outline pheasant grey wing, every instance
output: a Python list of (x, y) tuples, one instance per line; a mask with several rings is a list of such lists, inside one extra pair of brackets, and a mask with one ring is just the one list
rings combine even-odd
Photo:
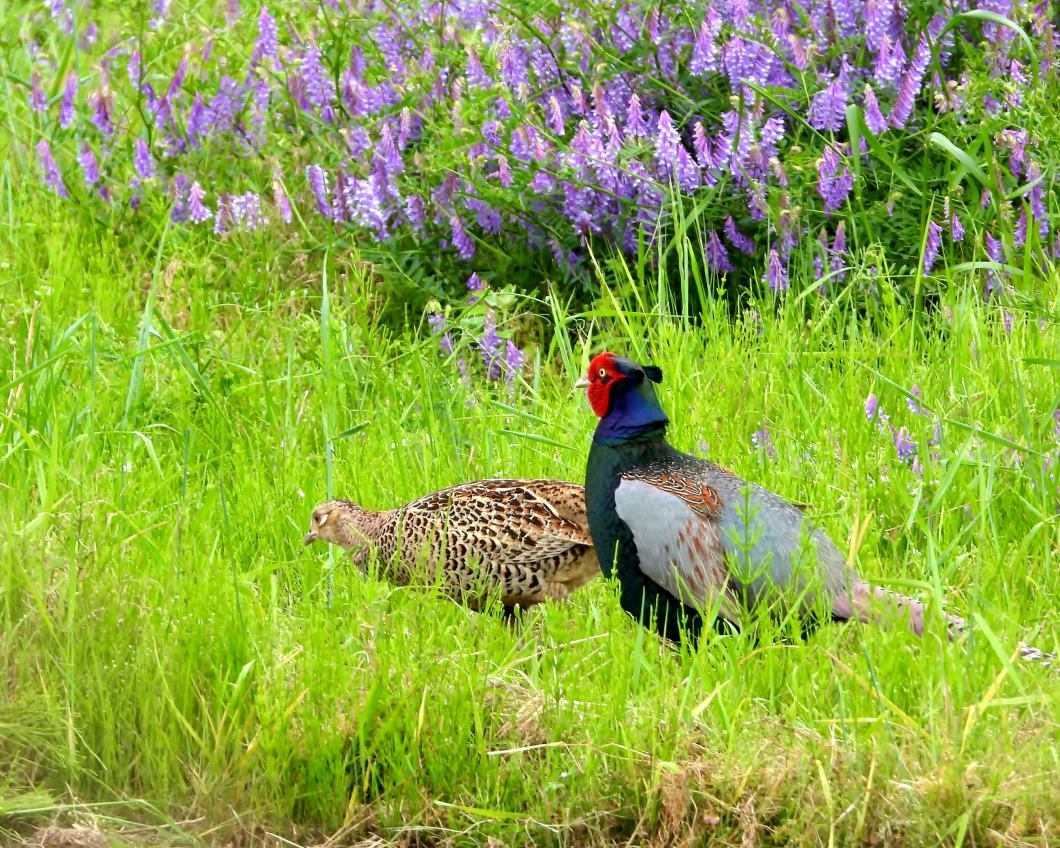
[(639, 473), (623, 475), (614, 495), (617, 515), (630, 529), (634, 540), (639, 567), (646, 576), (682, 602), (708, 613), (714, 611), (735, 624), (739, 619), (725, 560), (725, 553), (716, 519), (722, 505), (716, 493), (708, 487), (672, 474)]

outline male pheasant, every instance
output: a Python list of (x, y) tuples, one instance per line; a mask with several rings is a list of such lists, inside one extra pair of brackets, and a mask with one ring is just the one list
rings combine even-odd
[[(656, 396), (653, 383), (662, 383), (661, 370), (608, 352), (596, 355), (578, 386), (586, 387), (590, 405), (599, 419), (588, 458), (585, 491), (589, 526), (604, 575), (618, 574), (621, 606), (630, 614), (672, 641), (699, 638), (705, 615), (738, 626), (742, 612), (777, 598), (796, 604), (808, 622), (821, 612), (836, 620), (858, 619), (871, 622), (887, 611), (905, 616), (913, 632), (923, 634), (926, 609), (923, 603), (865, 582), (849, 567), (840, 551), (821, 529), (813, 526), (799, 508), (760, 486), (750, 484), (719, 465), (678, 452), (664, 438), (669, 421)], [(1049, 663), (1053, 656), (1028, 646), (1020, 646), (1023, 658)], [(945, 617), (951, 638), (967, 629), (966, 621), (956, 616)]]
[(587, 528), (583, 486), (555, 480), (480, 480), (437, 491), (389, 511), (368, 511), (348, 500), (334, 500), (315, 507), (305, 545), (320, 539), (353, 551), (354, 560), (363, 567), (370, 552), (375, 551), (387, 576), (399, 585), (438, 579), (446, 591), (477, 610), (490, 594), (497, 594), (505, 608), (526, 607), (551, 599), (562, 600), (601, 573)]

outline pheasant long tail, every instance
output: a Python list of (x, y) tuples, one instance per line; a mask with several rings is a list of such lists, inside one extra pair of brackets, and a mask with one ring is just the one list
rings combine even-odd
[[(898, 616), (906, 619), (911, 630), (918, 636), (923, 635), (927, 608), (924, 603), (887, 589), (858, 580), (853, 586), (851, 591), (842, 593), (836, 598), (833, 608), (834, 617), (841, 619), (856, 618), (865, 623), (878, 623)], [(1038, 663), (1051, 667), (1056, 659), (1055, 655), (1021, 642), (1018, 653), (1023, 660)], [(969, 626), (966, 620), (956, 615), (945, 614), (948, 636), (952, 641), (969, 631)]]

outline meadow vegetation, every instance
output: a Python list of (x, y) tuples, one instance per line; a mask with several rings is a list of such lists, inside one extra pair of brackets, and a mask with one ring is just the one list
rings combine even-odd
[[(607, 162), (670, 184), (630, 244), (617, 230), (631, 219), (596, 193), (575, 198), (615, 232), (585, 233), (560, 194), (527, 204), (529, 172), (490, 197), (505, 226), (496, 234), (474, 225), (475, 254), (460, 255), (447, 214), (417, 234), (404, 201), (438, 202), (431, 179), (448, 171), (474, 183), (466, 129), (487, 95), (466, 101), (459, 126), (429, 124), (431, 143), (406, 147), (383, 234), (372, 221), (337, 219), (334, 173), (323, 204), (303, 169), (328, 157), (366, 192), (383, 177), (334, 145), (324, 102), (296, 97), (310, 30), (337, 64), (370, 20), (336, 4), (275, 10), (295, 59), (265, 45), (269, 84), (293, 92), (262, 124), (266, 145), (232, 127), (256, 125), (239, 109), (228, 129), (195, 134), (143, 112), (125, 66), (135, 48), (149, 72), (164, 76), (211, 31), (225, 66), (194, 59), (196, 85), (208, 86), (258, 50), (261, 11), (199, 4), (124, 8), (7, 6), (0, 270), (0, 840), (20, 841), (48, 826), (90, 826), (119, 844), (424, 845), (1051, 845), (1060, 837), (1056, 800), (1060, 690), (1054, 670), (1014, 661), (1018, 642), (1059, 649), (1060, 276), (1051, 249), (1060, 117), (1043, 105), (1060, 94), (1048, 4), (1019, 4), (964, 18), (948, 44), (972, 114), (937, 109), (924, 69), (906, 122), (881, 131), (849, 166), (860, 179), (827, 218), (817, 186), (826, 143), (861, 128), (860, 98), (849, 121), (813, 131), (811, 74), (848, 74), (862, 89), (875, 52), (838, 53), (862, 35), (835, 31), (789, 84), (804, 91), (784, 142), (791, 197), (773, 170), (739, 181), (749, 162), (706, 165), (683, 186), (653, 141)], [(514, 630), (496, 614), (473, 614), (428, 587), (399, 588), (349, 567), (335, 551), (301, 546), (312, 505), (337, 495), (380, 509), (462, 480), (494, 476), (581, 478), (594, 419), (573, 384), (592, 354), (607, 347), (661, 365), (674, 445), (709, 457), (809, 508), (865, 576), (966, 616), (975, 626), (965, 642), (949, 644), (939, 620), (922, 640), (896, 629), (826, 626), (804, 638), (756, 620), (741, 634), (709, 637), (693, 652), (671, 650), (625, 615), (606, 580), (527, 614)], [(645, 103), (657, 125), (668, 101), (701, 77), (728, 103), (728, 69), (683, 72), (697, 44), (675, 33), (673, 81), (662, 62)], [(229, 183), (200, 200), (216, 215), (222, 192), (243, 198), (225, 226), (192, 217), (190, 191), (209, 176)], [(758, 181), (769, 199), (761, 218), (737, 215), (738, 232), (754, 236), (746, 254), (728, 239), (724, 269), (716, 245)], [(919, 30), (944, 38), (933, 16), (971, 12), (941, 4), (911, 4), (905, 41), (912, 67)], [(110, 153), (108, 176), (90, 187), (72, 165), (85, 144)], [(568, 112), (566, 135), (552, 134), (557, 178), (583, 167)], [(394, 119), (427, 90), (410, 71), (405, 99), (359, 117)], [(561, 235), (562, 252), (513, 227), (514, 210)], [(677, 123), (690, 156), (696, 116), (722, 121), (708, 97)], [(559, 8), (496, 5), (488, 15), (525, 23)], [(412, 31), (466, 64), (466, 46), (427, 26)], [(77, 73), (79, 117), (62, 127), (63, 85)], [(109, 137), (92, 119), (96, 94), (118, 104)], [(482, 46), (486, 75), (504, 77), (505, 44)], [(47, 138), (58, 171), (41, 170), (40, 141)], [(741, 23), (725, 16), (716, 37), (737, 38)], [(463, 24), (480, 39), (495, 30), (472, 16)], [(932, 222), (948, 231), (929, 263)], [(968, 240), (952, 238), (957, 202)], [(135, 138), (150, 139), (148, 177)], [(324, 24), (353, 17), (342, 38)], [(117, 45), (106, 85), (99, 63)], [(364, 86), (384, 73), (368, 59)], [(436, 109), (452, 116), (451, 88)], [(835, 249), (837, 228), (856, 238)], [(400, 2), (371, 14), (409, 12)]]

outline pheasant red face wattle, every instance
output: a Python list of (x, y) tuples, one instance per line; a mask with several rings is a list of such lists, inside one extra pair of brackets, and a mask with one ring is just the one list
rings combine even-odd
[(587, 387), (587, 396), (591, 407), (597, 417), (602, 418), (607, 414), (610, 406), (610, 397), (612, 389), (618, 381), (625, 379), (627, 375), (622, 372), (617, 364), (615, 354), (608, 352), (604, 352), (594, 357), (590, 363), (586, 377), (577, 384)]

